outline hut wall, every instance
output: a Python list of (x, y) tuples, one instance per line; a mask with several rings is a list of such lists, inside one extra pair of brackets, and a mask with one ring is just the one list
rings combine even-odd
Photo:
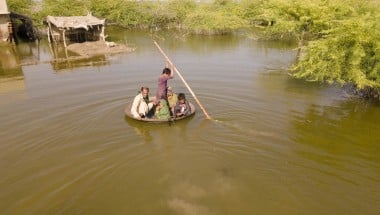
[(7, 14), (0, 14), (0, 41), (6, 41), (9, 35), (8, 28), (8, 23), (10, 20), (9, 15)]

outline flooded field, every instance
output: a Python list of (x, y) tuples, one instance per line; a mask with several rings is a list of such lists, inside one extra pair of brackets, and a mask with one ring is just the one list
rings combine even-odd
[[(293, 63), (296, 53), (292, 44), (258, 41), (237, 35), (209, 37), (197, 36), (182, 37), (170, 32), (152, 36), (149, 32), (139, 32), (111, 29), (107, 32), (110, 40), (135, 46), (135, 52), (100, 56), (74, 61), (50, 61), (56, 57), (64, 58), (63, 50), (51, 50), (47, 42), (23, 44), (13, 47), (1, 47), (0, 90), (0, 214), (239, 214), (378, 214), (380, 210), (380, 105), (349, 96), (339, 88), (316, 83), (309, 83), (291, 78), (286, 69)], [(124, 109), (143, 84), (151, 87), (151, 95), (155, 94), (157, 79), (164, 65), (164, 59), (152, 42), (152, 38), (157, 40), (181, 72), (213, 120), (207, 120), (199, 107), (194, 117), (174, 123), (158, 125), (141, 123), (125, 118)], [(176, 74), (169, 82), (176, 92), (184, 92), (192, 103), (197, 104)]]

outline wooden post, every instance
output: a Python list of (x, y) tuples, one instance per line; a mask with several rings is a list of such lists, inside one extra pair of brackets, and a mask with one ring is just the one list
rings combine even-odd
[(54, 58), (57, 57), (55, 55), (52, 47), (51, 36), (50, 28), (48, 26), (47, 31), (47, 33), (49, 45), (50, 50)]
[(48, 24), (52, 38), (52, 39), (55, 43), (56, 46), (57, 44), (57, 43), (56, 39), (53, 34), (52, 27), (51, 29), (51, 24), (49, 21)]
[(47, 29), (47, 33), (49, 45), (51, 42), (51, 40), (50, 35), (51, 37), (50, 33), (49, 26)]
[(65, 50), (67, 48), (66, 39), (65, 30), (66, 32), (65, 28), (62, 33)]
[(68, 54), (66, 40), (66, 36), (65, 31), (67, 30), (63, 29), (62, 33), (64, 45), (65, 51), (66, 59), (68, 59)]
[(100, 34), (100, 38), (98, 38), (103, 40), (101, 41), (105, 41), (105, 34), (104, 36), (105, 29), (104, 31), (105, 28), (103, 24), (102, 26), (101, 33)]

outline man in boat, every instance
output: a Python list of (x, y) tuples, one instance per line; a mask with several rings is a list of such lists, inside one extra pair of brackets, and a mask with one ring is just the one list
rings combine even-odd
[(161, 100), (159, 99), (163, 99), (167, 100), (167, 81), (170, 79), (172, 79), (174, 74), (173, 71), (174, 69), (172, 64), (171, 68), (172, 66), (171, 70), (168, 66), (169, 63), (167, 61), (165, 67), (162, 72), (158, 79), (158, 83), (156, 97), (157, 101)]
[(131, 113), (133, 116), (134, 117), (138, 119), (145, 118), (150, 118), (154, 113), (154, 105), (155, 103), (151, 100), (149, 98), (149, 88), (144, 86), (143, 88), (142, 86), (139, 94), (135, 96), (131, 109)]

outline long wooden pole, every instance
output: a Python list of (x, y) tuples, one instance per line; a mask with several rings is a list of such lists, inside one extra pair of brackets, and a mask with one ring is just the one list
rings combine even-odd
[(207, 119), (212, 119), (206, 111), (202, 104), (200, 102), (197, 98), (196, 96), (186, 81), (178, 70), (174, 65), (167, 55), (164, 52), (155, 40), (154, 43), (161, 53), (172, 66), (178, 75), (190, 92), (195, 100), (196, 101), (203, 112)]

